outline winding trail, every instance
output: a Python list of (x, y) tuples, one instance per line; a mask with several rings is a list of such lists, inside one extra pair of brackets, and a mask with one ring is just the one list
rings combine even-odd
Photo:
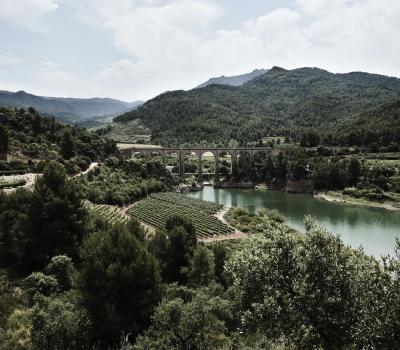
[(227, 222), (224, 216), (228, 212), (230, 208), (229, 207), (224, 207), (222, 209), (213, 215), (223, 223), (232, 229), (234, 232), (230, 234), (223, 235), (212, 237), (205, 238), (201, 238), (198, 240), (206, 243), (211, 242), (230, 240), (233, 240), (246, 238), (249, 236), (248, 235), (232, 226)]
[[(25, 188), (31, 191), (37, 178), (41, 176), (43, 174), (39, 173), (25, 173), (27, 174), (17, 175), (7, 175), (0, 176), (0, 179), (9, 180), (9, 181), (23, 179), (26, 181), (26, 184), (24, 185), (12, 188), (6, 188), (2, 190), (7, 194), (15, 192), (18, 188)], [(99, 162), (92, 162), (87, 169), (69, 177), (70, 179), (72, 178), (79, 177), (85, 175), (91, 171), (99, 166)]]
[(79, 177), (85, 175), (91, 171), (99, 166), (99, 163), (97, 162), (92, 162), (89, 166), (85, 171), (82, 171), (77, 174), (70, 177), (70, 178)]
[[(145, 221), (138, 220), (141, 226), (149, 232), (150, 233), (154, 235), (157, 229), (157, 228), (151, 225), (144, 222)], [(129, 209), (135, 206), (139, 201), (137, 201), (124, 207), (120, 208), (120, 212), (124, 215), (129, 217), (128, 213), (127, 213)]]

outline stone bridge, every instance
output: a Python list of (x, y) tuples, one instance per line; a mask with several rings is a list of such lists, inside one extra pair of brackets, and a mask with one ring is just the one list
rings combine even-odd
[(238, 157), (247, 154), (250, 158), (250, 159), (253, 164), (255, 154), (260, 152), (268, 154), (272, 153), (273, 149), (269, 147), (256, 147), (252, 148), (246, 147), (233, 148), (225, 147), (227, 148), (199, 147), (171, 148), (157, 147), (152, 147), (135, 147), (125, 148), (120, 150), (123, 155), (126, 159), (130, 159), (136, 154), (142, 154), (147, 159), (148, 159), (155, 154), (161, 155), (164, 165), (166, 162), (166, 155), (171, 154), (176, 154), (178, 158), (179, 175), (183, 178), (185, 177), (185, 160), (186, 156), (194, 154), (197, 156), (198, 162), (198, 181), (201, 182), (203, 178), (202, 165), (202, 158), (205, 153), (209, 152), (213, 154), (215, 163), (214, 170), (214, 181), (219, 182), (219, 158), (221, 153), (230, 155), (231, 159), (231, 171), (233, 175), (237, 174)]

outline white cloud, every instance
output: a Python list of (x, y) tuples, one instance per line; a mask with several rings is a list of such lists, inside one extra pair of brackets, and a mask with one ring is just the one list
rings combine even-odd
[[(95, 96), (101, 94), (99, 87), (92, 81), (77, 77), (75, 75), (60, 69), (54, 69), (46, 70), (45, 69), (38, 71), (35, 75), (35, 85), (40, 86), (40, 94), (46, 96), (77, 97), (81, 96), (88, 97)], [(28, 91), (34, 91), (34, 88)]]
[[(48, 63), (38, 68), (35, 84), (44, 84), (46, 93), (112, 96), (129, 100), (149, 98), (166, 90), (191, 88), (213, 76), (238, 74), (247, 72), (255, 68), (267, 68), (276, 65), (288, 68), (315, 66), (337, 72), (360, 70), (400, 76), (400, 20), (400, 0), (293, 0), (291, 8), (279, 8), (267, 13), (261, 13), (253, 19), (229, 28), (225, 26), (226, 15), (220, 1), (214, 0), (0, 0), (0, 19), (34, 23), (47, 14), (55, 11), (58, 5), (72, 11), (80, 21), (102, 36), (111, 36), (115, 50), (114, 61), (104, 65), (97, 75), (78, 76), (79, 69), (74, 70), (67, 61), (55, 66), (49, 56)], [(4, 55), (0, 57), (0, 64), (7, 61)], [(236, 6), (234, 0), (230, 6)]]
[(281, 8), (256, 18), (232, 30), (214, 29), (223, 18), (223, 10), (216, 1), (196, 0), (152, 1), (135, 1), (123, 0), (117, 3), (105, 0), (91, 0), (92, 9), (95, 4), (97, 18), (113, 33), (114, 45), (128, 56), (106, 68), (99, 76), (115, 81), (111, 84), (117, 90), (119, 85), (125, 93), (138, 94), (147, 97), (170, 89), (189, 88), (213, 75), (235, 74), (262, 67), (277, 65), (289, 68), (304, 66), (317, 66), (335, 71), (366, 70), (400, 75), (400, 68), (397, 63), (400, 58), (400, 42), (396, 40), (400, 32), (400, 1), (393, 0), (296, 0), (293, 8)]
[(26, 28), (32, 30), (41, 30), (43, 27), (40, 22), (41, 18), (45, 15), (55, 11), (58, 7), (58, 0), (0, 0), (0, 19), (4, 20), (17, 26)]
[[(339, 71), (362, 70), (400, 76), (400, 68), (398, 64), (400, 57), (400, 43), (397, 39), (400, 33), (400, 2), (396, 0), (355, 0), (351, 2), (334, 0), (338, 3), (342, 2), (342, 6), (338, 6), (327, 12), (323, 12), (304, 29), (310, 42), (313, 43), (313, 55), (316, 65), (323, 65), (330, 69)], [(328, 1), (314, 0), (321, 3), (328, 3)], [(300, 0), (304, 2), (313, 2), (310, 0)], [(322, 43), (322, 47), (318, 47), (318, 43)]]
[(9, 55), (0, 53), (0, 67), (3, 66), (14, 66), (19, 64), (23, 61), (22, 60), (16, 57)]

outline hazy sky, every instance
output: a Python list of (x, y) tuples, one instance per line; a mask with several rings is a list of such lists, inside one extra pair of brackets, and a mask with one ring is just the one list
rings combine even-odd
[(167, 0), (0, 0), (0, 89), (13, 91), (22, 90), (39, 95), (85, 97), (112, 97), (130, 101), (150, 98), (166, 90), (189, 89), (213, 76), (242, 74), (257, 68), (269, 68), (275, 65), (287, 68), (314, 66), (337, 72), (360, 70), (400, 77), (400, 0)]

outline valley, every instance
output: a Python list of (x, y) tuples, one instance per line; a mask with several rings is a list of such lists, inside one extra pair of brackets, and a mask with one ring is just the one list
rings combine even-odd
[[(98, 345), (98, 349), (142, 350), (149, 349), (189, 349), (176, 346), (176, 322), (186, 329), (196, 319), (192, 348), (229, 349), (250, 349), (267, 337), (272, 349), (297, 349), (298, 335), (304, 327), (318, 327), (313, 318), (304, 318), (305, 312), (318, 316), (325, 323), (317, 338), (300, 335), (305, 348), (367, 348), (371, 338), (389, 349), (397, 340), (385, 334), (388, 324), (396, 330), (399, 313), (392, 302), (400, 300), (398, 243), (400, 222), (399, 79), (360, 73), (338, 75), (317, 69), (306, 68), (290, 71), (275, 67), (250, 79), (235, 76), (231, 85), (213, 84), (187, 91), (167, 92), (112, 120), (98, 120), (87, 128), (62, 122), (30, 106), (26, 108), (0, 107), (0, 286), (3, 290), (0, 299), (0, 350), (14, 349), (24, 336), (31, 350), (59, 348), (60, 344), (68, 344), (68, 349), (88, 349)], [(121, 332), (126, 330), (134, 335), (120, 346)], [(342, 335), (334, 340), (321, 341), (326, 332)], [(368, 335), (368, 339), (354, 337), (353, 328)], [(289, 329), (278, 322), (289, 318), (294, 320)], [(164, 323), (164, 319), (183, 312), (188, 314)], [(274, 329), (280, 336), (262, 334), (264, 329)], [(32, 330), (20, 336), (20, 328)], [(329, 299), (336, 300), (333, 312)], [(374, 321), (374, 330), (365, 326)], [(346, 345), (328, 345), (337, 341)]]
[(255, 0), (251, 1), (205, 0), (0, 0), (0, 350), (394, 350), (400, 348), (400, 0)]

